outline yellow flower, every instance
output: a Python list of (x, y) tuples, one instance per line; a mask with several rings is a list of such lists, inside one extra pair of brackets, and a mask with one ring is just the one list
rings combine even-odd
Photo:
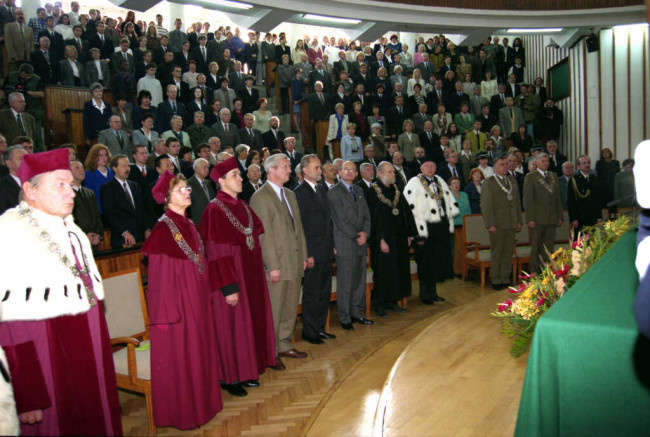
[(548, 283), (550, 282), (550, 277), (546, 276), (542, 282), (543, 287), (544, 286), (549, 284)]
[(552, 259), (556, 259), (559, 255), (563, 255), (564, 249), (565, 248), (559, 248), (559, 249), (555, 251), (552, 255)]

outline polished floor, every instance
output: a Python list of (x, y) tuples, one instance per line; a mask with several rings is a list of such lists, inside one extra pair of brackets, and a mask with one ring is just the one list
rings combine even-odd
[[(331, 330), (338, 337), (320, 346), (300, 341), (300, 323), (296, 330), (296, 347), (309, 353), (309, 357), (302, 360), (284, 359), (288, 369), (280, 373), (269, 369), (260, 378), (261, 388), (250, 389), (247, 398), (235, 398), (223, 392), (224, 408), (213, 420), (196, 430), (182, 432), (174, 428), (157, 428), (158, 435), (246, 436), (251, 435), (277, 436), (454, 435), (512, 435), (525, 367), (525, 359), (513, 360), (508, 354), (509, 341), (499, 334), (499, 323), (488, 315), (494, 304), (504, 299), (504, 292), (494, 292), (489, 288), (481, 289), (476, 280), (466, 283), (456, 279), (440, 285), (439, 292), (448, 302), (431, 306), (422, 305), (417, 298), (417, 283), (405, 314), (390, 313), (383, 319), (371, 316), (376, 323), (371, 326), (356, 326), (354, 331), (344, 331), (336, 322), (336, 306), (332, 303)], [(120, 397), (125, 435), (148, 435), (144, 398), (121, 391)]]

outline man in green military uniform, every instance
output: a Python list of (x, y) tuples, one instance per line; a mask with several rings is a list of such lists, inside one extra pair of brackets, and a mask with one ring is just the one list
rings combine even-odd
[(553, 252), (556, 228), (562, 225), (563, 219), (563, 213), (557, 176), (554, 172), (548, 172), (549, 162), (548, 153), (539, 153), (535, 159), (537, 170), (526, 175), (524, 182), (524, 206), (527, 224), (531, 231), (531, 245), (530, 268), (531, 273), (539, 272), (540, 260), (544, 262), (548, 260), (548, 252)]
[(522, 222), (519, 192), (516, 180), (508, 172), (506, 157), (501, 157), (496, 158), (493, 164), (495, 175), (490, 177), (484, 182), (481, 195), (481, 210), (485, 224), (490, 234), (491, 250), (491, 279), (494, 288), (498, 290), (505, 288), (509, 285), (512, 268), (513, 247), (515, 240), (515, 234), (521, 230)]
[(6, 96), (13, 92), (19, 92), (23, 94), (26, 102), (26, 112), (34, 117), (35, 125), (35, 129), (33, 138), (35, 146), (34, 152), (40, 152), (45, 150), (42, 130), (44, 113), (42, 101), (41, 100), (44, 96), (44, 88), (40, 77), (34, 73), (33, 68), (30, 64), (20, 64), (18, 71), (10, 72), (4, 83), (4, 91)]

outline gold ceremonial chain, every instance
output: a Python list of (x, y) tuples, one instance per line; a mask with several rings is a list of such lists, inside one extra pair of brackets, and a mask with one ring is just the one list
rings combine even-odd
[[(424, 175), (419, 173), (418, 177), (424, 186), (426, 191), (431, 197), (439, 202), (443, 198), (442, 194), (435, 194), (431, 189), (428, 181)], [(435, 175), (431, 183), (435, 183), (437, 187), (437, 182), (435, 179)]]
[[(509, 188), (507, 189), (503, 186), (498, 175), (495, 175), (494, 178), (495, 178), (497, 183), (502, 191), (507, 194), (507, 198), (510, 202), (511, 201), (513, 200), (512, 191), (513, 187), (509, 180), (508, 182)], [(504, 176), (504, 179), (507, 180), (507, 176)]]
[(250, 250), (254, 250), (255, 244), (253, 234), (253, 220), (252, 215), (248, 206), (243, 201), (242, 204), (247, 213), (249, 223), (248, 227), (244, 227), (241, 223), (227, 207), (218, 199), (216, 198), (212, 200), (223, 210), (229, 220), (234, 227), (241, 232), (246, 236), (246, 240), (247, 246)]
[(543, 176), (538, 172), (538, 179), (544, 188), (551, 194), (553, 194), (553, 188), (548, 184)]
[(399, 216), (399, 211), (397, 207), (399, 200), (400, 192), (395, 184), (391, 185), (395, 188), (395, 196), (392, 202), (387, 199), (383, 194), (377, 182), (376, 182), (371, 185), (373, 187), (377, 194), (378, 199), (383, 203), (390, 207), (393, 210), (391, 211), (394, 216)]
[(80, 270), (76, 262), (72, 263), (67, 255), (63, 253), (61, 246), (57, 242), (53, 240), (48, 230), (42, 227), (36, 218), (33, 217), (33, 211), (31, 207), (25, 207), (22, 203), (18, 209), (18, 215), (27, 220), (27, 222), (36, 233), (38, 237), (45, 245), (48, 250), (56, 256), (61, 264), (72, 273), (72, 275), (83, 282), (90, 306), (95, 306), (97, 302), (93, 291), (86, 286), (81, 276), (82, 274), (89, 277), (90, 275), (87, 268), (88, 262), (86, 257), (82, 249), (81, 253), (84, 264)]
[[(175, 241), (176, 241), (179, 247), (190, 260), (197, 265), (200, 273), (203, 273), (203, 266), (201, 254), (200, 252), (204, 249), (201, 237), (198, 233), (196, 233), (201, 251), (198, 253), (194, 252), (184, 238), (175, 223), (165, 214), (158, 220), (165, 223), (169, 228)], [(189, 220), (193, 224), (193, 221)]]
[(584, 199), (589, 197), (590, 195), (590, 191), (589, 187), (584, 194), (580, 192), (576, 182), (575, 177), (571, 177), (573, 187), (577, 197)]

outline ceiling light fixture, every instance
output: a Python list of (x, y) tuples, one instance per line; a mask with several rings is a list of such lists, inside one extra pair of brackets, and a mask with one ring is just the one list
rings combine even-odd
[(509, 28), (508, 30), (507, 28), (507, 33), (554, 33), (563, 31), (563, 28)]
[(253, 5), (249, 4), (236, 2), (227, 0), (204, 0), (208, 3), (209, 3), (222, 6), (231, 8), (247, 10), (253, 8)]
[(361, 23), (361, 20), (344, 18), (333, 17), (311, 14), (303, 14), (303, 18), (307, 20), (320, 21), (324, 21), (337, 23), (348, 24), (357, 24)]

